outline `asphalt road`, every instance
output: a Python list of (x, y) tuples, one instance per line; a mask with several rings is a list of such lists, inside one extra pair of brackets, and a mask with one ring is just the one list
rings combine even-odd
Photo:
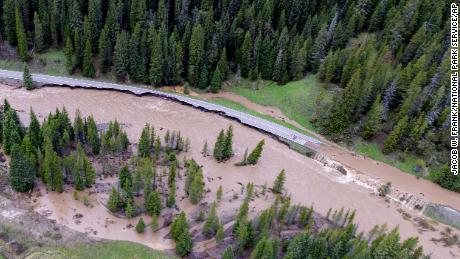
[[(321, 141), (283, 126), (261, 118), (242, 112), (222, 106), (181, 95), (130, 85), (110, 83), (91, 80), (39, 74), (32, 74), (34, 82), (51, 86), (62, 86), (76, 88), (83, 88), (107, 90), (114, 90), (132, 93), (136, 95), (152, 95), (176, 101), (193, 106), (193, 107), (210, 111), (216, 112), (222, 115), (236, 119), (243, 124), (256, 128), (260, 130), (291, 141), (304, 146), (310, 144), (318, 145), (323, 143)], [(6, 70), (0, 70), (0, 78), (22, 81), (22, 72)]]

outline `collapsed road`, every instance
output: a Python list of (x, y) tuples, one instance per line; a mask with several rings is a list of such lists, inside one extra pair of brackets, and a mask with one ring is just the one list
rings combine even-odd
[[(36, 83), (48, 86), (55, 86), (75, 88), (83, 88), (105, 90), (112, 90), (131, 93), (139, 96), (150, 95), (171, 100), (192, 106), (196, 108), (217, 113), (223, 116), (232, 118), (237, 120), (241, 123), (257, 129), (277, 137), (282, 141), (286, 140), (302, 146), (313, 146), (323, 144), (319, 140), (283, 126), (255, 116), (246, 113), (198, 99), (192, 98), (178, 94), (170, 93), (133, 85), (111, 83), (99, 81), (90, 80), (40, 74), (32, 74), (33, 80)], [(23, 73), (18, 71), (4, 70), (0, 70), (0, 78), (8, 80), (13, 80), (22, 81)]]

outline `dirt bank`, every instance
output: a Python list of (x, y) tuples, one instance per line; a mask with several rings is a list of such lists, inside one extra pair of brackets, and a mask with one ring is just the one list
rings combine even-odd
[[(435, 226), (437, 230), (420, 232), (420, 228), (411, 220), (404, 220), (395, 204), (386, 202), (373, 194), (367, 189), (356, 185), (339, 172), (291, 150), (286, 146), (262, 133), (211, 113), (206, 113), (173, 102), (151, 97), (138, 97), (118, 92), (59, 88), (43, 88), (31, 92), (0, 85), (0, 96), (9, 100), (13, 107), (17, 109), (22, 120), (28, 123), (28, 113), (30, 106), (42, 118), (59, 107), (65, 106), (72, 116), (78, 107), (84, 116), (92, 114), (99, 123), (105, 123), (115, 119), (129, 126), (125, 128), (131, 141), (136, 142), (145, 123), (152, 123), (163, 135), (165, 129), (178, 130), (191, 139), (191, 150), (185, 156), (195, 158), (204, 168), (205, 178), (212, 180), (205, 182), (210, 190), (205, 201), (213, 200), (218, 186), (223, 184), (226, 195), (230, 197), (242, 187), (239, 183), (245, 184), (251, 182), (261, 185), (266, 182), (270, 186), (281, 169), (286, 169), (287, 175), (286, 187), (292, 197), (292, 203), (313, 204), (318, 212), (326, 214), (329, 208), (338, 208), (343, 207), (357, 210), (357, 220), (361, 230), (370, 230), (374, 225), (387, 223), (390, 228), (399, 225), (402, 237), (418, 236), (427, 253), (432, 253), (437, 258), (448, 258), (460, 253), (459, 247), (446, 248), (429, 240), (440, 236), (441, 225)], [(105, 218), (110, 217), (95, 206), (91, 208), (83, 208), (72, 203), (67, 196), (44, 192), (36, 207), (38, 211), (51, 210), (50, 218), (54, 218), (60, 223), (81, 231), (81, 228), (105, 229)], [(212, 146), (219, 130), (233, 124), (235, 134), (234, 143), (235, 157), (226, 163), (217, 163), (209, 157), (204, 158), (200, 153), (205, 139)], [(156, 238), (163, 238), (163, 234), (149, 233), (139, 236), (122, 228), (130, 223), (128, 219), (117, 219), (117, 224), (111, 224), (106, 231), (98, 231), (96, 236), (118, 239), (124, 239), (147, 244), (154, 248), (166, 248), (162, 242), (155, 242)], [(241, 168), (233, 166), (234, 162), (241, 160), (246, 147), (253, 148), (262, 137), (267, 141), (259, 165)], [(431, 192), (432, 185), (415, 184), (430, 199), (457, 208), (460, 207), (459, 195), (439, 190), (440, 196)], [(73, 224), (72, 216), (80, 211), (84, 212), (84, 221), (79, 225)], [(254, 204), (254, 212), (271, 202), (262, 199)], [(218, 211), (224, 211), (233, 206), (237, 208), (240, 202), (228, 203)], [(364, 173), (377, 167), (361, 168)], [(396, 179), (391, 181), (399, 188), (399, 181)], [(360, 166), (361, 162), (357, 158), (356, 165)], [(412, 218), (417, 217), (416, 212), (408, 212), (414, 214)], [(409, 184), (402, 178), (402, 184)], [(82, 226), (83, 222), (88, 222), (88, 225)]]
[(31, 201), (29, 194), (16, 193), (10, 187), (8, 181), (6, 164), (0, 161), (0, 258), (22, 258), (38, 247), (64, 247), (99, 241), (98, 239), (90, 238), (82, 233), (63, 225), (57, 225), (55, 220), (46, 217), (31, 209), (29, 202)]

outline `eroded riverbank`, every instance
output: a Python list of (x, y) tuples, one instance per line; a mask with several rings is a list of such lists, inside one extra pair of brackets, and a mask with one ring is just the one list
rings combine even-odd
[(454, 192), (443, 188), (436, 184), (426, 179), (420, 178), (402, 171), (394, 167), (348, 150), (341, 146), (328, 140), (324, 137), (310, 130), (303, 127), (295, 121), (291, 120), (283, 114), (281, 110), (275, 107), (265, 106), (254, 103), (242, 96), (229, 92), (221, 92), (216, 94), (204, 93), (206, 94), (195, 94), (202, 98), (206, 99), (223, 98), (238, 103), (258, 112), (287, 122), (307, 132), (319, 140), (324, 144), (311, 146), (315, 151), (329, 159), (336, 161), (359, 174), (364, 174), (374, 178), (383, 182), (392, 182), (396, 189), (401, 191), (420, 196), (422, 200), (426, 196), (431, 202), (448, 206), (460, 212), (460, 194)]
[[(209, 201), (213, 200), (218, 186), (222, 184), (230, 196), (233, 190), (238, 191), (241, 187), (239, 183), (271, 184), (280, 170), (284, 168), (287, 173), (286, 187), (292, 197), (292, 203), (313, 204), (316, 211), (326, 214), (329, 208), (337, 208), (344, 207), (358, 210), (356, 218), (361, 230), (370, 230), (374, 225), (388, 223), (390, 228), (399, 225), (402, 237), (418, 236), (427, 253), (433, 253), (434, 257), (441, 258), (452, 257), (452, 253), (460, 254), (458, 247), (445, 248), (441, 244), (436, 245), (430, 239), (439, 237), (439, 231), (426, 231), (419, 233), (420, 229), (412, 221), (403, 219), (395, 204), (388, 203), (373, 194), (367, 189), (345, 180), (341, 173), (293, 151), (283, 144), (262, 133), (211, 113), (204, 113), (198, 110), (169, 101), (151, 97), (138, 97), (118, 92), (59, 88), (43, 88), (31, 92), (0, 85), (0, 96), (8, 99), (14, 108), (18, 110), (22, 120), (27, 124), (29, 107), (32, 107), (41, 119), (58, 107), (65, 106), (72, 117), (78, 107), (84, 116), (92, 114), (98, 122), (103, 123), (116, 119), (127, 126), (126, 130), (131, 141), (135, 143), (145, 123), (151, 123), (163, 134), (161, 129), (180, 130), (184, 135), (190, 137), (191, 149), (185, 156), (195, 158), (199, 164), (204, 165), (205, 178), (215, 179), (205, 183), (210, 190), (206, 198)], [(205, 140), (212, 145), (219, 130), (229, 125), (233, 125), (235, 134), (234, 143), (235, 156), (228, 163), (217, 163), (209, 157), (204, 158), (200, 153)], [(42, 205), (36, 207), (38, 211), (51, 210), (50, 216), (60, 223), (81, 231), (71, 223), (73, 215), (67, 212), (71, 207), (65, 197), (55, 194), (47, 195), (45, 191), (37, 202)], [(129, 224), (127, 219), (118, 219), (121, 225), (111, 224), (106, 232), (97, 232), (96, 236), (125, 239), (146, 244), (154, 248), (168, 248), (154, 241), (156, 237), (145, 235), (149, 238), (137, 237), (133, 230), (130, 234), (123, 232), (118, 228)], [(262, 137), (267, 142), (258, 166), (248, 167), (236, 167), (232, 164), (240, 160), (246, 147), (253, 148)], [(93, 207), (84, 212), (89, 225), (84, 227), (100, 228), (104, 221), (91, 219), (101, 212)], [(458, 206), (458, 194), (439, 198)], [(271, 202), (269, 201), (252, 204), (255, 211)], [(431, 200), (430, 190), (423, 191)], [(434, 227), (440, 230), (444, 227), (439, 225)], [(234, 202), (233, 206), (238, 207), (240, 203)], [(232, 207), (230, 202), (224, 206)], [(76, 211), (84, 209), (77, 207)], [(399, 182), (393, 181), (396, 186)]]

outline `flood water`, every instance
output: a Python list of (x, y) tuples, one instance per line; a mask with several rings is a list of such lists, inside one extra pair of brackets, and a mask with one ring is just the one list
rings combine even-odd
[[(93, 115), (97, 123), (105, 123), (116, 119), (120, 122), (129, 125), (125, 128), (132, 143), (136, 143), (145, 124), (151, 123), (162, 136), (167, 129), (179, 131), (191, 140), (191, 149), (185, 156), (196, 160), (204, 166), (205, 181), (208, 177), (214, 181), (206, 182), (206, 187), (212, 191), (205, 196), (207, 201), (214, 201), (216, 189), (222, 184), (226, 196), (230, 196), (241, 188), (239, 183), (245, 184), (251, 182), (262, 186), (265, 182), (270, 187), (281, 169), (286, 169), (286, 188), (292, 197), (291, 204), (313, 205), (316, 211), (325, 215), (329, 208), (338, 209), (343, 207), (357, 210), (356, 221), (359, 225), (360, 230), (367, 231), (377, 224), (388, 223), (389, 229), (399, 225), (402, 238), (418, 236), (426, 254), (433, 253), (433, 258), (449, 258), (456, 254), (460, 255), (459, 247), (448, 248), (433, 243), (430, 239), (439, 237), (439, 231), (427, 231), (420, 234), (414, 223), (403, 219), (396, 204), (386, 202), (366, 189), (346, 180), (342, 174), (294, 151), (267, 135), (215, 114), (203, 112), (174, 102), (152, 97), (139, 97), (119, 92), (61, 88), (43, 88), (31, 92), (0, 85), (0, 98), (7, 98), (11, 105), (19, 111), (20, 118), (27, 124), (30, 106), (41, 119), (57, 108), (65, 106), (72, 118), (79, 108), (83, 116)], [(144, 234), (136, 234), (133, 229), (125, 228), (130, 223), (135, 225), (137, 219), (122, 219), (111, 216), (98, 202), (101, 197), (91, 196), (93, 207), (86, 207), (79, 201), (72, 200), (71, 192), (64, 194), (48, 193), (40, 187), (41, 196), (35, 200), (34, 209), (73, 229), (103, 238), (129, 240), (142, 243), (156, 249), (168, 249), (173, 247), (171, 241), (162, 238), (167, 234), (167, 228), (154, 233), (148, 228)], [(392, 167), (379, 165), (369, 159), (350, 155), (346, 157), (352, 166), (360, 167), (361, 171), (384, 178), (389, 174), (394, 186), (398, 187), (400, 182), (405, 186), (425, 195), (428, 199), (460, 209), (460, 195), (439, 188), (433, 191), (433, 185), (418, 181), (412, 176), (402, 174)], [(206, 139), (211, 150), (220, 129), (226, 128), (231, 124), (234, 128), (234, 157), (226, 163), (217, 163), (210, 157), (204, 158), (200, 153)], [(235, 167), (234, 163), (241, 160), (246, 148), (252, 149), (261, 139), (265, 139), (264, 151), (257, 166)], [(224, 203), (220, 205), (219, 212), (239, 207), (238, 201)], [(255, 211), (268, 205), (271, 200), (254, 202)], [(73, 218), (76, 212), (84, 215), (78, 225)], [(192, 206), (185, 201), (179, 203), (190, 210)], [(364, 160), (371, 165), (368, 169), (363, 167)], [(437, 229), (442, 230), (442, 226), (438, 224)], [(148, 224), (150, 219), (144, 216)]]

